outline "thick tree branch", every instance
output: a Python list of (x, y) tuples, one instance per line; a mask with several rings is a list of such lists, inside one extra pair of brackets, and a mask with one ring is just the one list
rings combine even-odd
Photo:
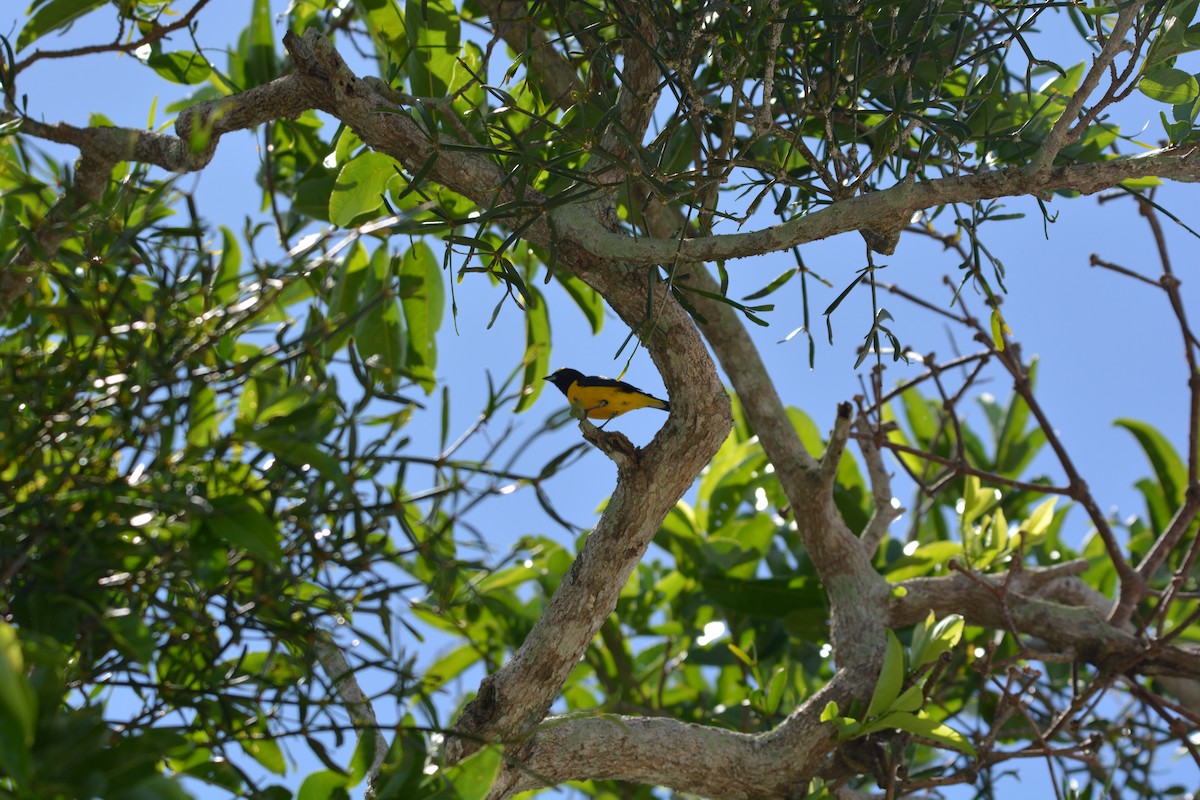
[[(632, 329), (652, 331), (642, 339), (661, 373), (672, 400), (672, 414), (665, 429), (640, 453), (636, 469), (619, 470), (618, 484), (601, 519), (539, 621), (510, 662), (486, 680), (453, 729), (465, 737), (452, 740), (447, 751), (452, 761), (463, 756), (479, 741), (517, 737), (541, 720), (567, 677), (613, 608), (619, 593), (663, 519), (718, 448), (731, 424), (728, 401), (692, 321), (662, 285), (653, 290), (654, 319), (647, 320), (646, 277), (641, 270), (594, 258), (568, 242), (553, 240), (550, 228), (542, 220), (522, 232), (533, 243), (558, 246), (559, 265), (594, 286)], [(320, 107), (344, 121), (368, 144), (415, 169), (433, 156), (432, 179), (484, 204), (516, 200), (516, 188), (491, 160), (458, 152), (451, 155), (436, 152), (439, 145), (405, 115), (378, 113), (388, 101), (370, 83), (356, 79), (326, 39), (310, 31), (301, 42), (294, 34), (284, 41), (307, 76), (312, 98)], [(525, 191), (524, 202), (540, 200)], [(595, 220), (594, 205), (586, 215)]]
[(1103, 162), (1056, 167), (1036, 177), (1017, 167), (917, 182), (905, 182), (880, 191), (854, 197), (774, 226), (748, 232), (684, 238), (636, 238), (606, 230), (568, 207), (555, 212), (560, 230), (574, 230), (577, 242), (588, 251), (636, 264), (708, 262), (757, 256), (786, 249), (846, 232), (868, 229), (887, 230), (904, 228), (918, 211), (949, 204), (1025, 195), (1047, 197), (1056, 190), (1073, 190), (1087, 195), (1116, 186), (1124, 181), (1150, 175), (1183, 182), (1200, 182), (1200, 151), (1193, 145), (1161, 149), (1145, 156), (1120, 158)]
[[(833, 643), (839, 665), (859, 664), (874, 677), (879, 665), (869, 666), (882, 655), (884, 636), (880, 620), (888, 586), (870, 563), (870, 555), (845, 524), (837, 510), (830, 489), (832, 474), (824, 471), (819, 460), (804, 449), (756, 349), (737, 311), (727, 304), (696, 294), (694, 301), (704, 320), (700, 327), (740, 398), (747, 418), (758, 435), (792, 507), (800, 535), (829, 594), (832, 606)], [(708, 272), (697, 264), (689, 267), (688, 284), (715, 295), (721, 290)]]
[(836, 745), (836, 728), (819, 720), (824, 707), (831, 701), (845, 707), (852, 697), (852, 682), (843, 673), (814, 695), (774, 731), (753, 735), (665, 718), (615, 716), (552, 718), (543, 723), (529, 741), (517, 749), (520, 766), (506, 768), (488, 796), (489, 800), (500, 800), (519, 792), (576, 779), (610, 779), (660, 785), (717, 800), (742, 800), (805, 797), (810, 779), (821, 771), (827, 753)]
[(1200, 658), (1195, 652), (1182, 648), (1156, 645), (1108, 623), (1104, 615), (1091, 606), (1069, 606), (1043, 598), (1067, 596), (1066, 576), (1086, 570), (1086, 562), (1076, 561), (1047, 568), (1026, 568), (1010, 574), (968, 576), (960, 573), (942, 577), (912, 579), (899, 584), (905, 591), (902, 596), (892, 595), (887, 612), (887, 625), (897, 628), (917, 624), (932, 610), (939, 617), (954, 613), (962, 614), (967, 623), (1005, 630), (1011, 621), (1019, 633), (1036, 637), (1044, 643), (1044, 647), (1068, 655), (1071, 659), (1090, 663), (1105, 671), (1177, 676), (1200, 679)]

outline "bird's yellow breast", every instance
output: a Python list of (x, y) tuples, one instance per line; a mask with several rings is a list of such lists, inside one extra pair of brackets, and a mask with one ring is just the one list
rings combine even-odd
[(567, 392), (569, 401), (576, 407), (587, 411), (587, 418), (606, 420), (638, 408), (651, 407), (662, 408), (664, 404), (654, 397), (638, 392), (630, 392), (619, 388), (606, 386), (581, 386), (574, 383)]

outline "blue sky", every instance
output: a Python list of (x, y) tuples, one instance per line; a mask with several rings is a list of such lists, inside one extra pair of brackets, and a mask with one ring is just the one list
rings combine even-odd
[[(994, 224), (987, 241), (1008, 269), (1004, 315), (1026, 355), (1040, 358), (1039, 393), (1052, 422), (1101, 505), (1128, 514), (1143, 511), (1133, 483), (1151, 470), (1129, 434), (1112, 426), (1114, 418), (1127, 417), (1152, 423), (1182, 452), (1187, 442), (1187, 376), (1178, 329), (1163, 292), (1088, 265), (1091, 253), (1157, 278), (1160, 271), (1152, 237), (1128, 199), (1101, 204), (1094, 197), (1048, 202), (1056, 221), (1046, 225), (1033, 199), (1006, 200), (1006, 211), (1027, 214), (1024, 219)], [(827, 344), (820, 314), (865, 263), (862, 241), (856, 234), (804, 246), (805, 264), (834, 283), (833, 288), (816, 287), (811, 306), (818, 345), (815, 369), (810, 369), (804, 337), (780, 341), (803, 322), (798, 281), (771, 296), (770, 328), (751, 327), (784, 402), (801, 407), (827, 430), (837, 404), (861, 392), (854, 352), (870, 321), (868, 295), (858, 291), (834, 316), (835, 343)], [(89, 113), (102, 112), (120, 126), (145, 127), (155, 98), (160, 125), (167, 105), (185, 95), (186, 88), (165, 83), (133, 58), (104, 54), (81, 59), (43, 60), (22, 76), (21, 92), (28, 95), (30, 114), (46, 121), (86, 125)], [(483, 277), (459, 285), (457, 327), (448, 318), (439, 341), (439, 378), (452, 389), (452, 431), (467, 429), (486, 397), (487, 371), (500, 380), (513, 369), (524, 347), (523, 322), (511, 303), (490, 331), (487, 324), (498, 295)], [(196, 191), (202, 216), (238, 231), (245, 216), (261, 218), (259, 189), (251, 177), (259, 165), (257, 142), (250, 133), (226, 136), (212, 164), (202, 173), (181, 177), (179, 186)], [(549, 286), (554, 344), (552, 367), (571, 366), (587, 373), (617, 375), (626, 358), (613, 358), (628, 332), (611, 314), (601, 334), (593, 337), (580, 314)], [(592, 453), (547, 487), (559, 510), (578, 525), (590, 526), (616, 472), (605, 458)], [(895, 255), (875, 259), (887, 266), (880, 279), (928, 286), (929, 297), (949, 302), (949, 292), (940, 286), (942, 275), (955, 273), (955, 260), (932, 241), (906, 233)], [(481, 520), (497, 553), (523, 533), (555, 534), (557, 529), (527, 494), (489, 500), (480, 507)], [(901, 340), (917, 352), (951, 357), (955, 347), (940, 319), (893, 299), (884, 299)], [(200, 17), (199, 41), (217, 46), (232, 42), (248, 20), (249, 5), (238, 0), (215, 0)], [(728, 263), (733, 296), (739, 298), (764, 286), (794, 263), (786, 252)], [(1164, 217), (1172, 257), (1189, 309), (1198, 309), (1193, 277), (1197, 239)], [(561, 395), (549, 386), (531, 412), (495, 420), (471, 453), (512, 424), (521, 438), (566, 404)], [(1136, 96), (1115, 111), (1123, 130), (1153, 145), (1162, 137), (1157, 106)], [(105, 39), (111, 12), (106, 8), (80, 21), (66, 37), (44, 39), (35, 46), (56, 49)], [(1167, 186), (1157, 199), (1193, 228), (1200, 229), (1200, 207), (1191, 186)], [(647, 410), (612, 423), (638, 443), (648, 441), (665, 417)], [(662, 383), (643, 352), (635, 357), (624, 379), (662, 397)], [(530, 452), (523, 463), (531, 467), (576, 441), (577, 433), (569, 424)], [(414, 427), (414, 452), (431, 452), (437, 448), (432, 425)], [(1068, 528), (1068, 540), (1080, 541), (1088, 529), (1083, 513), (1073, 512)], [(917, 374), (920, 365), (889, 367), (885, 385)], [(20, 17), (0, 14), (0, 29), (9, 35), (18, 30)], [(998, 397), (1007, 397), (1012, 387), (998, 380), (987, 388)], [(982, 317), (982, 302), (968, 290), (973, 312)], [(1062, 475), (1044, 455), (1039, 464), (1056, 477)], [(957, 346), (968, 352), (973, 346), (959, 334)], [(905, 488), (899, 496), (907, 505), (912, 494)]]

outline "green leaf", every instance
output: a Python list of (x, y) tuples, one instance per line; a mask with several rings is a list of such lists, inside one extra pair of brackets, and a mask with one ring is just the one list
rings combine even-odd
[(1081, 62), (1068, 68), (1064, 72), (1053, 79), (1043, 86), (1042, 92), (1046, 94), (1056, 93), (1070, 95), (1078, 91), (1085, 69), (1085, 63)]
[(460, 22), (456, 8), (451, 0), (408, 0), (405, 12), (409, 42), (411, 46), (407, 63), (412, 94), (421, 97), (441, 98), (447, 96), (460, 48)]
[(405, 365), (409, 373), (419, 381), (427, 394), (431, 394), (435, 387), (435, 373), (437, 362), (436, 332), (440, 329), (444, 315), (445, 293), (441, 271), (434, 253), (424, 241), (417, 241), (405, 254), (400, 266), (400, 294), (407, 330), (407, 356)]
[(217, 409), (217, 395), (203, 380), (193, 380), (189, 402), (189, 423), (187, 438), (189, 446), (200, 449), (207, 448), (218, 438), (221, 417)]
[(909, 555), (903, 556), (892, 563), (886, 576), (890, 582), (898, 582), (912, 578), (931, 574), (954, 558), (959, 556), (963, 549), (961, 543), (950, 541), (936, 541), (919, 547)]
[(515, 410), (519, 412), (529, 408), (538, 398), (545, 384), (544, 378), (549, 372), (549, 359), (551, 350), (549, 317), (545, 302), (540, 292), (530, 287), (526, 287), (526, 306), (525, 310), (526, 344), (521, 395)]
[(824, 722), (832, 723), (838, 729), (838, 738), (844, 741), (852, 739), (862, 734), (863, 730), (862, 724), (851, 718), (841, 717), (838, 705), (835, 701), (829, 701), (823, 709), (820, 720)]
[(1173, 67), (1158, 67), (1147, 72), (1138, 83), (1138, 88), (1144, 95), (1158, 102), (1169, 104), (1179, 104), (1188, 103), (1200, 96), (1200, 86), (1193, 75)]
[(151, 55), (146, 62), (157, 74), (171, 82), (187, 85), (192, 85), (202, 83), (207, 80), (211, 72), (211, 67), (203, 56), (197, 53), (189, 51), (180, 51), (171, 53), (162, 53)]
[(1164, 494), (1160, 485), (1155, 481), (1147, 477), (1136, 481), (1134, 485), (1140, 492), (1145, 503), (1150, 525), (1156, 530), (1165, 530), (1170, 523), (1173, 513)]
[(950, 651), (961, 639), (965, 625), (964, 618), (957, 614), (951, 614), (931, 626), (934, 614), (931, 610), (922, 630), (920, 653), (915, 635), (912, 649), (913, 669), (918, 669), (939, 659), (943, 653)]
[(1039, 504), (1020, 527), (1025, 545), (1037, 542), (1045, 533), (1053, 521), (1054, 509), (1058, 497), (1050, 497)]
[(743, 302), (750, 302), (768, 296), (783, 286), (792, 278), (799, 274), (799, 270), (795, 268), (790, 268), (773, 280), (765, 287), (742, 298)]
[(936, 622), (936, 616), (931, 608), (925, 620), (919, 625), (914, 627), (910, 645), (910, 662), (915, 670), (922, 666), (925, 653), (932, 639), (932, 632)]
[(766, 714), (773, 715), (778, 711), (787, 685), (788, 670), (783, 667), (776, 667), (771, 677), (763, 708)]
[(993, 343), (997, 351), (1003, 352), (1006, 346), (1005, 335), (1011, 335), (1011, 330), (1004, 320), (998, 308), (993, 308), (991, 314), (991, 328)]
[(377, 738), (380, 734), (376, 729), (368, 726), (363, 728), (350, 763), (348, 787), (352, 787), (357, 785), (365, 779), (375, 759)]
[[(501, 755), (500, 748), (493, 746), (486, 746), (463, 761), (443, 771), (443, 777), (453, 789), (455, 800), (483, 800), (494, 782), (499, 769)], [(452, 795), (439, 793), (438, 798)]]
[(355, 0), (354, 4), (360, 19), (364, 22), (371, 35), (381, 62), (393, 68), (406, 63), (410, 47), (404, 17), (399, 4), (393, 0)]
[(315, 220), (329, 221), (330, 201), (336, 185), (336, 175), (322, 167), (317, 167), (296, 185), (292, 199), (291, 210), (294, 214), (310, 217)]
[(1155, 476), (1172, 513), (1182, 504), (1187, 483), (1186, 470), (1183, 463), (1168, 440), (1153, 427), (1143, 422), (1129, 419), (1118, 419), (1114, 424), (1127, 430), (1135, 437), (1152, 465)]
[(340, 171), (329, 199), (329, 219), (335, 226), (349, 226), (358, 217), (373, 213), (382, 206), (389, 182), (397, 177), (396, 169), (398, 162), (389, 156), (369, 150), (345, 163)]
[(998, 507), (995, 512), (986, 523), (986, 537), (983, 558), (979, 564), (980, 567), (985, 567), (995, 562), (995, 560), (1008, 552), (1009, 539), (1008, 528), (1008, 523), (1002, 509)]
[(28, 680), (26, 667), (18, 639), (17, 629), (0, 619), (0, 772), (9, 777), (18, 789), (29, 782), (32, 771), (32, 750), (38, 713), (36, 696)]
[[(1021, 474), (1045, 443), (1045, 433), (1038, 427), (1027, 433), (1026, 429), (1030, 415), (1029, 405), (1014, 391), (1007, 406), (1003, 411), (1002, 422), (996, 435), (995, 458), (995, 469), (1003, 475), (1014, 476)], [(1031, 384), (1036, 381), (1038, 362), (1035, 358), (1030, 364), (1028, 378)], [(998, 413), (1001, 409), (997, 406), (992, 405)], [(985, 403), (985, 410), (989, 407)]]
[(897, 712), (888, 715), (866, 726), (865, 732), (895, 728), (923, 737), (949, 748), (973, 757), (975, 753), (973, 745), (959, 732), (941, 723), (936, 722), (926, 717), (909, 713)]
[(756, 666), (756, 661), (752, 656), (736, 645), (728, 642), (727, 647), (732, 654), (740, 661), (748, 667), (752, 667)]
[(794, 612), (803, 612), (818, 620), (823, 619), (826, 614), (825, 597), (817, 580), (806, 578), (782, 578), (740, 579), (719, 575), (705, 575), (700, 579), (705, 595), (714, 603), (727, 610), (765, 618), (782, 618)]
[(355, 325), (357, 313), (364, 301), (362, 290), (367, 277), (370, 260), (361, 239), (355, 241), (339, 264), (333, 268), (335, 275), (333, 287), (328, 299), (328, 311), (331, 323), (335, 326), (335, 331), (328, 341), (329, 352), (336, 353), (349, 341)]
[(269, 738), (264, 725), (261, 731), (255, 731), (255, 738), (245, 739), (240, 742), (244, 751), (249, 755), (260, 765), (272, 773), (280, 776), (287, 772), (286, 762), (281, 747), (274, 738)]
[(432, 691), (442, 686), (459, 675), (466, 669), (480, 660), (482, 656), (476, 646), (467, 644), (451, 651), (438, 659), (427, 669), (423, 677), (423, 681)]
[(207, 514), (206, 523), (213, 534), (236, 548), (247, 552), (266, 562), (278, 565), (283, 561), (278, 529), (274, 522), (267, 516), (258, 500), (244, 495), (227, 495), (210, 499), (211, 510)]
[(310, 774), (306, 777), (296, 795), (296, 800), (328, 800), (343, 797), (345, 791), (350, 785), (347, 776), (332, 770), (324, 770)]
[(220, 303), (229, 304), (238, 293), (241, 262), (241, 250), (238, 241), (234, 235), (227, 227), (221, 226), (222, 242), (218, 269), (212, 283), (213, 292)]
[(762, 466), (766, 458), (758, 441), (738, 441), (734, 435), (730, 434), (712, 459), (701, 477), (696, 499), (697, 517), (700, 527), (710, 530), (720, 526), (716, 523), (730, 520), (738, 508), (734, 501), (740, 503), (750, 484), (749, 473)]
[(258, 404), (256, 414), (252, 421), (256, 424), (261, 425), (276, 419), (287, 417), (315, 400), (313, 393), (301, 386), (293, 385), (287, 387), (277, 394), (271, 394)]
[(904, 680), (904, 655), (903, 648), (893, 631), (887, 628), (887, 646), (882, 666), (865, 718), (869, 720), (877, 717), (889, 710), (899, 694)]
[(486, 74), (484, 67), (485, 61), (485, 52), (475, 41), (464, 41), (453, 67), (448, 94), (454, 97), (453, 110), (470, 125), (474, 126), (480, 114), (487, 113), (485, 87), (478, 77)]
[(254, 0), (250, 25), (244, 40), (245, 44), (244, 56), (246, 85), (240, 88), (245, 89), (268, 83), (277, 76), (277, 68), (274, 50), (275, 36), (273, 29), (270, 0)]
[(398, 387), (407, 347), (402, 307), (392, 287), (396, 260), (390, 257), (386, 245), (381, 245), (372, 256), (362, 294), (363, 302), (372, 304), (369, 311), (359, 318), (354, 330), (356, 347), (374, 380), (393, 392)]
[(890, 710), (900, 712), (915, 712), (919, 710), (924, 703), (924, 692), (922, 683), (917, 683), (904, 690), (893, 703)]
[(902, 393), (901, 401), (904, 408), (906, 421), (913, 434), (920, 449), (931, 449), (934, 438), (940, 434), (941, 441), (945, 441), (946, 437), (939, 422), (939, 414), (932, 404), (924, 398), (914, 389), (909, 389)]
[(1001, 500), (1001, 496), (998, 490), (990, 487), (983, 486), (977, 476), (969, 476), (964, 480), (963, 507), (960, 518), (960, 522), (964, 529), (972, 524), (992, 507)]
[(37, 39), (50, 32), (64, 27), (80, 16), (100, 7), (108, 4), (108, 0), (51, 0), (39, 8), (28, 20), (18, 36), (16, 48), (18, 52)]

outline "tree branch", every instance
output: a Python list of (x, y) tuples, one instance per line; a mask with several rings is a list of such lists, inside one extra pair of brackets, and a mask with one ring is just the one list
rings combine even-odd
[(618, 780), (663, 786), (717, 800), (750, 800), (754, 798), (798, 798), (806, 796), (808, 782), (821, 768), (826, 753), (836, 744), (836, 728), (819, 720), (824, 707), (831, 701), (844, 705), (852, 696), (848, 690), (849, 681), (843, 676), (835, 677), (826, 687), (812, 696), (774, 731), (753, 735), (665, 718), (606, 715), (594, 717), (565, 717), (548, 719), (514, 755), (521, 767), (506, 767), (488, 795), (488, 800), (501, 800), (517, 793), (576, 779)]
[(388, 744), (379, 730), (377, 719), (369, 698), (358, 683), (357, 677), (329, 632), (321, 629), (312, 640), (316, 656), (328, 678), (332, 681), (350, 717), (351, 723), (361, 738), (368, 730), (375, 735), (374, 755), (368, 773), (368, 785), (373, 784), (388, 754)]
[(39, 49), (26, 58), (14, 63), (9, 73), (6, 86), (9, 102), (15, 98), (13, 83), (17, 75), (38, 61), (44, 59), (70, 58), (107, 52), (133, 53), (140, 48), (166, 38), (171, 33), (190, 26), (198, 13), (207, 5), (210, 0), (197, 0), (194, 6), (176, 20), (166, 25), (153, 24), (149, 32), (139, 39), (127, 42), (121, 42), (123, 32), (124, 20), (122, 20), (122, 32), (112, 44), (86, 46), (61, 50), (44, 51)]
[(1139, 12), (1145, 4), (1145, 0), (1135, 0), (1121, 10), (1099, 54), (1093, 58), (1093, 64), (1082, 80), (1078, 89), (1071, 97), (1061, 115), (1056, 121), (1031, 161), (1029, 168), (1031, 174), (1040, 174), (1047, 171), (1061, 150), (1081, 133), (1084, 126), (1075, 124), (1087, 100), (1098, 85), (1103, 74), (1110, 69), (1118, 53), (1126, 48), (1125, 36), (1132, 27)]
[[(1193, 679), (1200, 678), (1200, 659), (1195, 652), (1183, 648), (1162, 646), (1142, 639), (1107, 622), (1104, 615), (1091, 606), (1070, 606), (1047, 600), (1052, 585), (1054, 597), (1064, 597), (1066, 576), (1082, 572), (1087, 566), (1086, 561), (1080, 560), (1045, 568), (1026, 568), (1010, 573), (968, 576), (958, 573), (943, 577), (911, 579), (897, 584), (905, 590), (903, 596), (891, 595), (886, 623), (891, 627), (903, 627), (921, 622), (932, 609), (938, 617), (960, 612), (968, 623), (1004, 630), (1011, 623), (1019, 633), (1039, 638), (1055, 651), (1092, 664), (1107, 672), (1135, 671), (1142, 674), (1171, 675)], [(1003, 594), (1007, 602), (1001, 603), (996, 593)]]
[(685, 238), (635, 238), (607, 230), (569, 208), (557, 210), (559, 229), (574, 231), (577, 242), (589, 252), (633, 263), (678, 263), (707, 262), (759, 256), (848, 232), (865, 229), (888, 230), (904, 228), (916, 212), (943, 205), (1022, 195), (1045, 197), (1058, 190), (1070, 190), (1088, 194), (1111, 188), (1129, 179), (1151, 176), (1186, 182), (1200, 181), (1200, 158), (1195, 144), (1161, 149), (1145, 156), (1123, 157), (1103, 162), (1056, 167), (1036, 176), (1016, 167), (918, 182), (905, 182), (880, 191), (854, 197), (773, 226), (749, 232)]

